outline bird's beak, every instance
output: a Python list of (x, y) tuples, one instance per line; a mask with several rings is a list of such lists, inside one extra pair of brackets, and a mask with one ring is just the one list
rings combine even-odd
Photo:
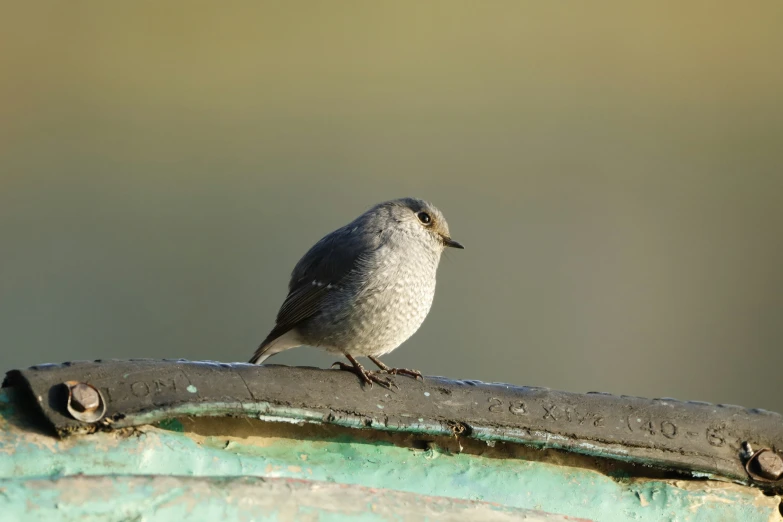
[(463, 245), (447, 236), (443, 236), (442, 238), (445, 245), (445, 246), (454, 248), (463, 249), (465, 249)]

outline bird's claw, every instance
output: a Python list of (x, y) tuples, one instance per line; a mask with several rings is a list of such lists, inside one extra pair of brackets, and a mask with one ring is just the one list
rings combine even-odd
[(423, 376), (420, 371), (415, 370), (400, 368), (391, 368), (387, 369), (378, 370), (378, 373), (384, 373), (392, 375), (406, 375), (414, 378), (415, 379), (421, 379), (423, 382)]
[(377, 371), (365, 371), (365, 376), (370, 379), (371, 383), (370, 384), (372, 388), (372, 382), (374, 382), (389, 390), (396, 389), (400, 388), (391, 380), (387, 378), (383, 378), (379, 376)]
[(369, 384), (370, 388), (372, 388), (374, 382), (389, 390), (393, 387), (398, 389), (398, 386), (394, 382), (387, 378), (382, 378), (377, 374), (383, 371), (368, 371), (363, 368), (360, 368), (340, 362), (336, 362), (331, 365), (331, 369), (336, 367), (342, 370), (351, 372), (358, 376), (363, 383)]

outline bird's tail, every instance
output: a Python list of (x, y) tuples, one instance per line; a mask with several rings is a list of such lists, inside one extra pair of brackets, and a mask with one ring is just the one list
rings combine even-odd
[(262, 342), (249, 361), (252, 364), (260, 364), (273, 355), (282, 351), (298, 346), (302, 344), (296, 331), (292, 330), (278, 336), (276, 332), (272, 333)]
[(272, 354), (265, 354), (263, 345), (261, 345), (256, 351), (253, 356), (249, 361), (249, 363), (254, 364), (260, 364)]
[(254, 364), (261, 364), (265, 360), (273, 354), (269, 352), (268, 348), (270, 347), (270, 341), (268, 338), (263, 342), (261, 343), (249, 361), (249, 363)]

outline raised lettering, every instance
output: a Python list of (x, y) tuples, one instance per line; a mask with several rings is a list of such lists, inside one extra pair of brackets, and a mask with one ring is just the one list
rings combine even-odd
[(557, 410), (557, 405), (551, 404), (553, 405), (547, 406), (543, 406), (545, 413), (542, 419), (546, 419), (550, 418), (554, 421), (558, 421), (555, 415), (556, 408)]
[(489, 407), (489, 411), (495, 413), (500, 413), (503, 411), (502, 402), (499, 398), (493, 398), (495, 397), (487, 399), (489, 403), (491, 403)]
[(149, 385), (142, 381), (138, 381), (131, 384), (131, 391), (135, 396), (140, 397), (144, 397), (150, 394), (150, 390)]
[(166, 381), (161, 380), (157, 378), (154, 382), (155, 390), (156, 393), (160, 393), (165, 390), (176, 391), (177, 387), (176, 386), (176, 382), (173, 378)]
[(706, 434), (707, 440), (709, 444), (717, 447), (721, 447), (725, 445), (726, 441), (724, 436), (719, 429), (713, 428), (708, 428)]
[(661, 434), (668, 438), (674, 438), (677, 434), (677, 430), (678, 432), (677, 426), (673, 423), (669, 421), (662, 421), (660, 427)]
[(575, 408), (567, 407), (565, 410), (567, 419), (570, 423), (573, 419), (577, 421), (579, 425), (583, 424), (587, 418), (588, 414), (582, 414), (580, 418), (579, 412)]
[(527, 415), (526, 407), (524, 402), (520, 401), (513, 401), (509, 406), (509, 411), (514, 415)]

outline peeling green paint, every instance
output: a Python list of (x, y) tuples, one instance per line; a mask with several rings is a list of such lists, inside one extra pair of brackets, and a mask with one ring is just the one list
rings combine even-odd
[(181, 421), (175, 418), (170, 419), (165, 419), (159, 423), (159, 427), (165, 430), (177, 432), (182, 433), (185, 431)]
[[(455, 427), (445, 422), (426, 421), (419, 417), (415, 423), (408, 422), (404, 423), (390, 422), (385, 416), (369, 417), (336, 412), (325, 418), (322, 412), (258, 401), (253, 403), (213, 402), (191, 403), (157, 409), (118, 421), (117, 426), (161, 423), (169, 418), (180, 416), (207, 417), (234, 416), (239, 412), (249, 417), (271, 422), (328, 424), (356, 429), (370, 428), (389, 432), (410, 433), (434, 436), (453, 436)], [(575, 443), (569, 438), (546, 433), (510, 428), (489, 428), (478, 426), (471, 426), (471, 437), (492, 444), (496, 442), (520, 443), (541, 448), (563, 449), (580, 454), (604, 458), (608, 456), (621, 461), (634, 462), (641, 461), (645, 464), (656, 465), (655, 459), (644, 460), (639, 454), (629, 455), (628, 450), (618, 445), (606, 445), (582, 443)], [(702, 477), (709, 475), (702, 472), (696, 472)]]
[[(217, 478), (242, 476), (309, 480), (395, 490), (409, 493), (496, 503), (511, 508), (541, 510), (604, 521), (623, 520), (656, 521), (672, 519), (697, 522), (717, 520), (769, 521), (781, 520), (777, 512), (780, 499), (766, 496), (752, 488), (704, 480), (689, 481), (633, 480), (580, 468), (526, 460), (450, 453), (432, 444), (424, 451), (344, 435), (325, 440), (253, 437), (245, 439), (227, 436), (198, 436), (186, 433), (182, 421), (161, 419), (157, 413), (149, 418), (163, 421), (160, 428), (146, 427), (124, 434), (100, 433), (61, 440), (26, 429), (14, 412), (14, 407), (4, 391), (0, 395), (0, 487), (7, 488), (26, 480), (52, 477), (171, 475)], [(260, 420), (320, 424), (321, 417), (299, 409), (257, 404), (246, 406)], [(452, 434), (447, 425), (421, 427), (421, 432), (444, 435)], [(356, 419), (345, 418), (347, 427), (358, 428)], [(181, 415), (193, 409), (181, 408), (176, 412)], [(124, 498), (106, 502), (124, 502)], [(211, 412), (219, 415), (219, 407)]]
[(51, 481), (38, 480), (22, 481), (0, 480), (0, 512), (5, 520), (22, 520), (28, 522), (120, 520), (124, 521), (167, 522), (174, 520), (296, 521), (301, 520), (370, 522), (396, 520), (450, 521), (459, 520), (480, 520), (488, 522), (508, 522), (519, 520), (530, 522), (567, 522), (575, 519), (533, 510), (522, 510), (505, 506), (429, 497), (385, 490), (375, 490), (353, 486), (273, 479), (259, 479), (250, 477), (198, 479), (183, 477), (70, 477)]

